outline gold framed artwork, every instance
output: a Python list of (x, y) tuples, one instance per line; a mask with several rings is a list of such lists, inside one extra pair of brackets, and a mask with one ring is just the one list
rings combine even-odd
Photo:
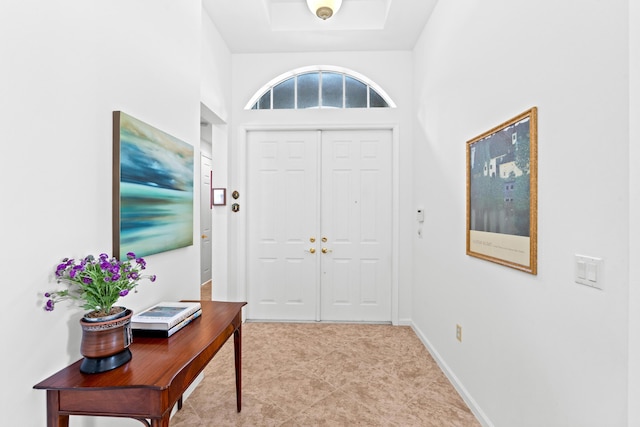
[(537, 107), (532, 108), (476, 137), (468, 141), (466, 146), (467, 188), (466, 202), (467, 208), (466, 253), (471, 256), (483, 259), (533, 274), (537, 274)]

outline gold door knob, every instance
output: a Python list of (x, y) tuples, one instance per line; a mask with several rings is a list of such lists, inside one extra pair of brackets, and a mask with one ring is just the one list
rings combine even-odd
[(325, 254), (328, 252), (327, 248), (322, 248), (322, 253), (326, 253)]
[(207, 238), (207, 235), (203, 234), (202, 234), (201, 238), (203, 239)]
[(310, 250), (309, 248), (309, 252), (312, 254), (314, 254), (316, 252), (315, 248), (311, 248)]
[(326, 237), (322, 237), (322, 242), (327, 242), (327, 238)]
[(309, 241), (312, 243), (314, 243), (316, 241), (315, 237), (310, 237)]

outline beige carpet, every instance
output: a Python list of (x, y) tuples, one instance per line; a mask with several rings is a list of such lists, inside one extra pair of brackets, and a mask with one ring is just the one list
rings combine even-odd
[(277, 426), (290, 427), (313, 426), (399, 426), (476, 427), (480, 425), (424, 347), (411, 328), (386, 325), (369, 325), (306, 323), (245, 323), (243, 327), (243, 404), (241, 413), (236, 413), (233, 355), (233, 339), (229, 340), (205, 370), (205, 378), (170, 422), (172, 427), (202, 426)]

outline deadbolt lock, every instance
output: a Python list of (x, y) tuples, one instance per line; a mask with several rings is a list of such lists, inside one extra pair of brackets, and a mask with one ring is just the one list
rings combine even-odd
[(309, 251), (312, 255), (313, 254), (316, 252), (316, 249), (314, 248), (310, 248)]
[(322, 242), (327, 242), (327, 238), (326, 237), (322, 237)]

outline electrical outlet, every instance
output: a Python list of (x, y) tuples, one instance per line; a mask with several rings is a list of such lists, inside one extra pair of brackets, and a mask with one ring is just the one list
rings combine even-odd
[(457, 324), (456, 327), (456, 339), (460, 342), (462, 342), (462, 329), (461, 325)]

